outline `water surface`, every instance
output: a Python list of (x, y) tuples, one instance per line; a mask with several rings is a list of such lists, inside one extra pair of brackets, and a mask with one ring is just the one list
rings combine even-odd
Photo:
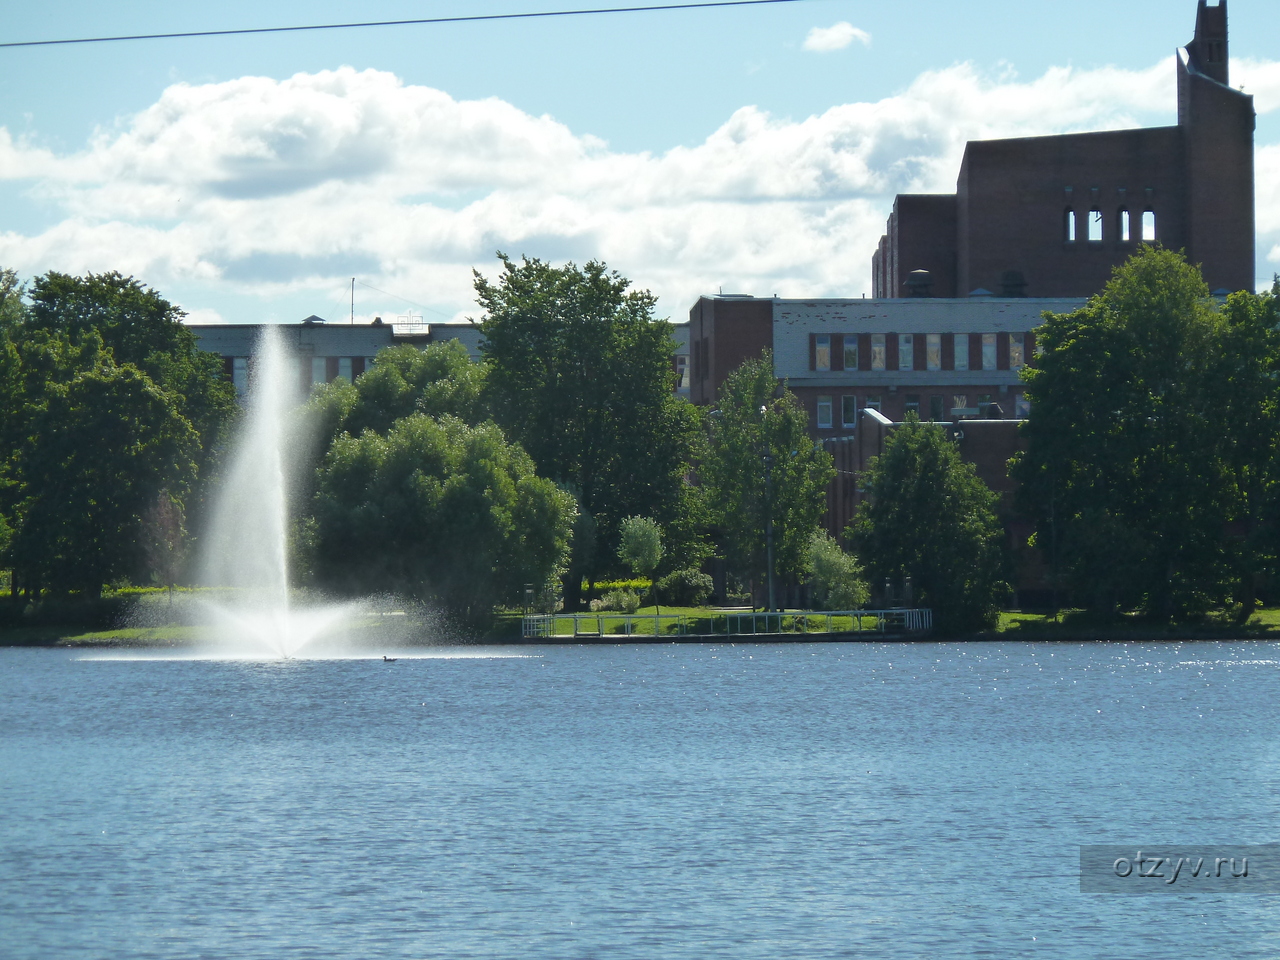
[(1280, 649), (1274, 643), (1186, 644), (916, 644), (658, 645), (521, 648), (519, 658), (470, 649), (465, 657), (269, 662), (108, 658), (60, 650), (0, 649), (0, 956), (17, 958), (338, 957), (1064, 957), (1280, 954), (1280, 902), (1256, 895), (1113, 898), (1078, 891), (1078, 846), (1083, 843), (1258, 843), (1280, 840)]

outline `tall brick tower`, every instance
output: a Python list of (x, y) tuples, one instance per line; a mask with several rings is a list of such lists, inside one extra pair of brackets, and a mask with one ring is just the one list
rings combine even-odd
[(1178, 120), (1183, 136), (1186, 177), (1186, 246), (1191, 260), (1201, 262), (1207, 282), (1215, 289), (1253, 289), (1255, 272), (1255, 239), (1253, 134), (1256, 122), (1251, 97), (1229, 86), (1227, 0), (1213, 7), (1199, 0), (1194, 38), (1177, 57)]

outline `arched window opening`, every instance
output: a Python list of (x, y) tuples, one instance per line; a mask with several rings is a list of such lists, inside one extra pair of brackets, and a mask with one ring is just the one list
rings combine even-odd
[(1154, 211), (1148, 210), (1142, 214), (1142, 240), (1145, 242), (1154, 242), (1156, 239), (1156, 221)]
[(1064, 238), (1066, 242), (1071, 243), (1076, 242), (1076, 216), (1075, 211), (1071, 209), (1066, 209), (1064, 216)]
[(1126, 209), (1122, 209), (1118, 212), (1117, 225), (1117, 235), (1120, 242), (1131, 242), (1132, 238), (1131, 231), (1131, 223), (1130, 212)]
[(1090, 211), (1088, 219), (1088, 238), (1089, 242), (1101, 242), (1103, 238), (1103, 216), (1101, 210), (1095, 208)]

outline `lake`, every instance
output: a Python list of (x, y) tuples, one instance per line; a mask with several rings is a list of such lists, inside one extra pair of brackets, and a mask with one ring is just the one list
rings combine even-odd
[(1280, 649), (1269, 642), (1153, 644), (912, 643), (562, 646), (458, 649), (416, 659), (241, 662), (159, 659), (117, 651), (0, 649), (0, 955), (9, 958), (488, 958), (659, 958), (958, 957), (1280, 956), (1280, 913), (1272, 896), (1168, 889), (1152, 897), (1081, 893), (1080, 844), (1257, 844), (1280, 839)]

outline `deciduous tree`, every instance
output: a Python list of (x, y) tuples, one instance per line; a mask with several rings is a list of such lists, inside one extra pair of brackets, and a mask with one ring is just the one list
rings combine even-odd
[(661, 530), (658, 524), (650, 518), (642, 517), (629, 517), (624, 519), (620, 525), (619, 557), (636, 575), (650, 579), (650, 595), (654, 596), (655, 608), (657, 610), (657, 600), (654, 591), (653, 577), (664, 554)]
[(1275, 302), (1246, 292), (1231, 297), (1225, 310), (1212, 297), (1198, 270), (1175, 252), (1145, 247), (1115, 272), (1104, 291), (1077, 312), (1048, 316), (1037, 337), (1044, 350), (1035, 367), (1025, 373), (1032, 414), (1024, 428), (1028, 449), (1013, 460), (1012, 474), (1020, 483), (1019, 506), (1037, 525), (1036, 540), (1079, 601), (1096, 610), (1139, 609), (1163, 618), (1191, 615), (1227, 601), (1245, 569), (1261, 562), (1265, 513), (1275, 469), (1276, 359)]
[(321, 468), (315, 504), (316, 568), (320, 581), (336, 590), (356, 594), (392, 591), (435, 602), (475, 621), (488, 614), (496, 604), (518, 602), (526, 582), (540, 587), (562, 573), (576, 508), (572, 497), (535, 473), (532, 460), (491, 422), (473, 427), (449, 415), (438, 420), (420, 413), (396, 420), (384, 437), (368, 429), (357, 438), (344, 433), (332, 445)]
[(577, 606), (581, 578), (595, 576), (599, 559), (614, 556), (621, 519), (631, 515), (653, 516), (668, 533), (670, 550), (677, 565), (700, 561), (698, 525), (689, 519), (697, 513), (697, 495), (685, 481), (698, 438), (697, 415), (691, 405), (674, 395), (671, 324), (654, 318), (655, 299), (649, 292), (629, 290), (629, 281), (597, 262), (558, 268), (535, 258), (517, 263), (499, 253), (502, 269), (495, 282), (476, 274), (476, 294), (483, 311), (484, 354), (489, 365), (488, 394), (494, 419), (531, 454), (541, 473), (574, 492), (598, 534), (599, 550), (576, 549), (565, 583), (566, 604)]
[(809, 572), (809, 543), (823, 516), (827, 486), (835, 474), (831, 456), (808, 435), (808, 416), (796, 396), (778, 385), (768, 350), (758, 359), (749, 361), (728, 376), (721, 387), (718, 405), (708, 418), (709, 446), (698, 470), (729, 567), (758, 583), (766, 577), (766, 521), (772, 520), (775, 576), (798, 581)]
[(919, 604), (933, 609), (935, 628), (944, 635), (993, 625), (1008, 587), (1004, 581), (1003, 532), (995, 513), (996, 497), (978, 477), (972, 464), (965, 462), (941, 425), (921, 422), (912, 415), (887, 437), (882, 454), (872, 459), (861, 481), (867, 495), (849, 532), (873, 584), (885, 579), (899, 584), (910, 576)]

